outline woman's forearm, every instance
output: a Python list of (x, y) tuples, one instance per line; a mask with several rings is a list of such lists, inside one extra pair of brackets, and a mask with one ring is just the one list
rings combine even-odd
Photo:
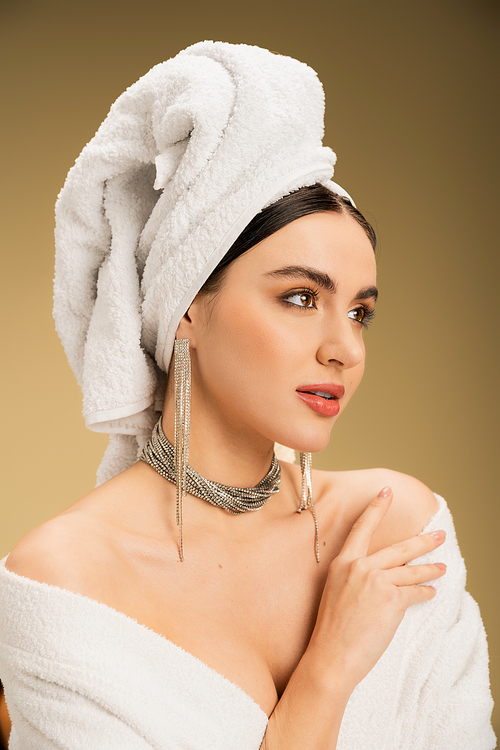
[(318, 661), (306, 651), (291, 678), (282, 696), (270, 717), (261, 750), (303, 750), (308, 747), (317, 750), (336, 750), (337, 740), (342, 719), (352, 688), (347, 686), (339, 673), (338, 681), (334, 678), (334, 673), (330, 668), (327, 680), (318, 671)]

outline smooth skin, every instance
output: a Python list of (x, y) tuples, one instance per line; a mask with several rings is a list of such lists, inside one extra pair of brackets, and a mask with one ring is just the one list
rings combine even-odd
[[(177, 644), (238, 685), (270, 716), (263, 746), (266, 750), (334, 750), (345, 705), (355, 685), (369, 672), (389, 644), (408, 606), (434, 597), (432, 586), (420, 586), (445, 574), (440, 565), (406, 566), (407, 562), (439, 547), (445, 536), (418, 535), (438, 508), (436, 498), (427, 487), (412, 477), (385, 469), (338, 472), (313, 471), (313, 487), (320, 532), (320, 565), (314, 556), (314, 527), (311, 513), (297, 513), (300, 491), (300, 467), (283, 462), (280, 490), (257, 512), (235, 516), (190, 495), (184, 500), (184, 563), (179, 562), (175, 516), (175, 487), (140, 461), (27, 535), (8, 556), (7, 567), (16, 573), (88, 596), (126, 614)], [(362, 379), (365, 357), (363, 325), (376, 300), (366, 292), (375, 286), (375, 259), (368, 237), (352, 217), (326, 212), (298, 218), (231, 263), (216, 298), (198, 295), (178, 326), (177, 338), (190, 338), (192, 366), (192, 410), (190, 463), (200, 474), (228, 485), (254, 486), (268, 471), (275, 441), (299, 450), (315, 452), (325, 447), (336, 418), (316, 413), (297, 396), (296, 389), (308, 384), (335, 383), (346, 388), (340, 403), (340, 415)], [(162, 427), (173, 442), (173, 384), (168, 382)], [(311, 280), (311, 269), (334, 282), (331, 288)]]

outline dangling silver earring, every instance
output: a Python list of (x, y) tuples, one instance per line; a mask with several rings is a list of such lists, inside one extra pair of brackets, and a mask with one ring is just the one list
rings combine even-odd
[(174, 342), (174, 388), (175, 410), (175, 430), (174, 461), (176, 476), (176, 521), (179, 532), (179, 560), (184, 561), (182, 529), (182, 498), (187, 494), (186, 489), (187, 470), (189, 457), (190, 423), (191, 395), (191, 372), (190, 343), (189, 339), (179, 339)]
[(302, 479), (301, 486), (301, 493), (300, 504), (298, 510), (300, 513), (310, 507), (313, 516), (315, 528), (315, 549), (316, 559), (318, 563), (320, 562), (319, 549), (319, 532), (318, 523), (313, 500), (312, 485), (312, 477), (311, 473), (312, 467), (312, 453), (300, 452), (300, 463)]

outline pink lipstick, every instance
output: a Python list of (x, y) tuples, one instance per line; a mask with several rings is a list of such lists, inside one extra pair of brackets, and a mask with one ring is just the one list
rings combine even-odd
[(330, 383), (320, 383), (318, 384), (310, 384), (299, 387), (296, 391), (300, 399), (316, 412), (325, 416), (336, 416), (339, 412), (340, 408), (339, 399), (344, 395), (345, 389), (343, 386)]

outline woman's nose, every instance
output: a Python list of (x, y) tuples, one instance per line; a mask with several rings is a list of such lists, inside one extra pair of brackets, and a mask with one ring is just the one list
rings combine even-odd
[(348, 320), (331, 328), (325, 336), (317, 351), (317, 360), (323, 364), (336, 363), (343, 368), (348, 369), (357, 365), (364, 360), (365, 352), (361, 332), (355, 330), (354, 326), (358, 324)]

